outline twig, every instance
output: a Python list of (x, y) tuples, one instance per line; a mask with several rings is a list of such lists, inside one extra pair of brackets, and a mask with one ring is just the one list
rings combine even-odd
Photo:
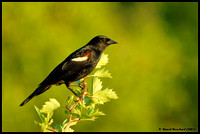
[[(81, 87), (83, 89), (83, 93), (82, 94), (80, 99), (79, 97), (79, 99), (74, 105), (71, 110), (69, 109), (68, 109), (70, 112), (69, 119), (68, 123), (65, 128), (65, 133), (66, 131), (69, 127), (72, 122), (77, 122), (81, 120), (80, 119), (76, 120), (74, 120), (72, 121), (72, 113), (75, 108), (78, 104), (79, 103), (81, 102), (81, 98), (83, 98), (85, 94), (85, 90), (86, 86), (85, 87), (86, 76), (83, 81), (83, 85), (85, 86)], [(79, 87), (80, 87), (80, 86), (79, 85)]]
[(51, 128), (45, 128), (53, 132), (60, 132), (56, 130)]
[(85, 96), (87, 96), (91, 98), (94, 97), (88, 94), (85, 94)]

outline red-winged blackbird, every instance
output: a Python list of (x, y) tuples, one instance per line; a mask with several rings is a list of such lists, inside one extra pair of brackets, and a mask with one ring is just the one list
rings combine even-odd
[(77, 50), (71, 54), (62, 62), (48, 75), (44, 81), (40, 83), (38, 88), (26, 99), (19, 105), (22, 106), (32, 99), (33, 97), (38, 95), (44, 92), (49, 89), (52, 85), (56, 85), (65, 84), (69, 90), (70, 89), (77, 97), (77, 95), (70, 87), (70, 83), (81, 79), (85, 77), (92, 72), (95, 68), (100, 59), (102, 53), (105, 49), (105, 48), (111, 44), (115, 44), (118, 43), (114, 41), (105, 36), (100, 35), (95, 37), (88, 43), (84, 46)]

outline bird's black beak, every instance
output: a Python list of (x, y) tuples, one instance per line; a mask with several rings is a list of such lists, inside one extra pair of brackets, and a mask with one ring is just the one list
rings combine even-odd
[(107, 43), (108, 45), (113, 44), (117, 44), (117, 42), (113, 40), (110, 39)]

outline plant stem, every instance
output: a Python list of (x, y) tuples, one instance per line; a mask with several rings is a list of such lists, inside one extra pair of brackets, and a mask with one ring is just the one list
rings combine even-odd
[(69, 127), (72, 122), (77, 122), (81, 120), (80, 119), (76, 120), (74, 120), (72, 121), (72, 113), (73, 111), (76, 107), (81, 101), (81, 98), (83, 98), (85, 94), (85, 90), (86, 86), (85, 85), (86, 77), (84, 77), (83, 84), (85, 86), (81, 87), (83, 89), (83, 93), (82, 94), (80, 99), (79, 97), (79, 99), (74, 105), (71, 110), (69, 109), (68, 109), (70, 112), (68, 124), (66, 126), (64, 132), (66, 132), (66, 131)]
[(53, 132), (60, 132), (56, 130), (51, 128), (45, 128)]

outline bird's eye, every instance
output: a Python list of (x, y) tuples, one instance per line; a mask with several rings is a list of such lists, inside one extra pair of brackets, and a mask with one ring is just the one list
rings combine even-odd
[(111, 40), (109, 38), (105, 38), (104, 41), (104, 43), (106, 43)]
[(109, 37), (108, 39), (107, 37), (106, 42), (110, 41)]

